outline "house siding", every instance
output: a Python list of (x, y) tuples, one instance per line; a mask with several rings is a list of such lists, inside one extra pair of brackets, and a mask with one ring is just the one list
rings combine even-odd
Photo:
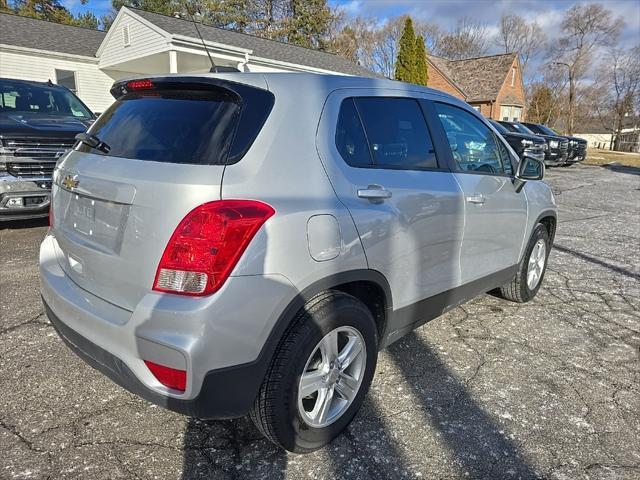
[(46, 82), (50, 80), (56, 82), (55, 69), (75, 71), (76, 77), (77, 96), (94, 112), (103, 112), (114, 100), (109, 92), (114, 80), (98, 69), (97, 60), (73, 58), (65, 58), (59, 54), (37, 53), (33, 51), (18, 52), (8, 47), (0, 47), (0, 77)]
[[(501, 107), (504, 106), (519, 106), (523, 108), (521, 116), (521, 120), (525, 120), (526, 116), (525, 105), (525, 96), (523, 82), (520, 65), (517, 57), (510, 68), (499, 92), (494, 106), (492, 118), (499, 119)], [(513, 87), (511, 84), (512, 76), (512, 69), (515, 69), (515, 74)]]
[(474, 102), (470, 103), (470, 105), (475, 108), (479, 108), (479, 112), (484, 116), (488, 118), (493, 118), (492, 115), (495, 111), (495, 103), (493, 106), (493, 113), (492, 111), (492, 107), (491, 103), (487, 102)]
[[(100, 56), (100, 68), (107, 68), (111, 65), (122, 64), (129, 61), (167, 51), (168, 49), (168, 41), (167, 37), (159, 33), (142, 22), (125, 12), (115, 26), (116, 30), (110, 35), (109, 35)], [(129, 27), (129, 32), (130, 44), (125, 47), (122, 30), (127, 26)]]

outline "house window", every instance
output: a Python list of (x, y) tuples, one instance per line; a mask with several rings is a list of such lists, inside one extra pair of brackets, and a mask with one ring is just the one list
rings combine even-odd
[(500, 113), (500, 119), (504, 121), (509, 121), (510, 119), (511, 107), (509, 106), (501, 106)]
[(55, 69), (56, 83), (67, 88), (73, 92), (77, 93), (76, 79), (74, 71), (64, 70)]
[(516, 122), (520, 121), (522, 109), (521, 107), (513, 107), (512, 113), (513, 111), (513, 115), (512, 117), (514, 122)]
[(129, 25), (124, 25), (122, 28), (123, 45), (126, 47), (126, 46), (130, 46), (131, 42), (130, 41), (130, 32)]
[(516, 106), (501, 106), (500, 111), (500, 119), (504, 121), (512, 121), (516, 122), (521, 120), (522, 114), (522, 107)]
[(515, 84), (515, 78), (516, 70), (514, 66), (511, 71), (511, 86), (514, 86)]

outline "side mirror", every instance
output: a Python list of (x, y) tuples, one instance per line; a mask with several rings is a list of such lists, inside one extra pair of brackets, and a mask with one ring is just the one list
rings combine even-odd
[(540, 180), (544, 177), (545, 167), (544, 162), (532, 157), (525, 155), (519, 162), (516, 174), (515, 173), (514, 183), (516, 187), (516, 191), (520, 191), (526, 182), (530, 180)]
[(516, 175), (516, 178), (523, 181), (534, 180), (539, 180), (543, 179), (545, 170), (544, 162), (536, 158), (525, 155), (519, 163)]

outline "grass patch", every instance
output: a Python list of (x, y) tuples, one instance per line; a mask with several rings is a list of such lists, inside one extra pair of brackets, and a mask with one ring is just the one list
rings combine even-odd
[(608, 150), (589, 148), (587, 153), (587, 157), (583, 163), (593, 165), (604, 165), (616, 162), (622, 165), (636, 167), (640, 167), (640, 154), (636, 153), (617, 152)]

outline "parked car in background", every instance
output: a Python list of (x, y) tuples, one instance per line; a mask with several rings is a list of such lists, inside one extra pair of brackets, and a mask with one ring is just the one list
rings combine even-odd
[[(569, 140), (567, 159), (564, 165), (568, 165), (582, 161), (586, 158), (587, 146), (588, 142), (584, 139), (578, 137), (568, 136), (562, 136)], [(541, 135), (556, 135), (560, 136), (561, 135), (549, 127), (543, 124), (523, 122), (524, 125), (535, 133)]]
[(556, 207), (550, 187), (542, 180), (545, 165), (528, 156), (520, 162), (508, 144), (464, 101), (431, 89), (380, 79), (297, 73), (230, 73), (147, 78), (116, 83), (111, 91), (117, 99), (55, 168), (52, 198), (52, 225), (40, 249), (41, 293), (49, 319), (68, 346), (90, 364), (129, 390), (159, 405), (198, 418), (230, 418), (250, 414), (258, 429), (275, 444), (294, 452), (310, 452), (326, 444), (347, 427), (361, 405), (372, 380), (379, 351), (413, 329), (481, 293), (497, 289), (504, 298), (517, 302), (531, 301), (540, 288), (555, 233)]
[(509, 144), (522, 160), (527, 156), (534, 158), (541, 162), (544, 162), (547, 148), (548, 148), (546, 140), (536, 135), (510, 131), (502, 124), (494, 120), (489, 120), (489, 121)]
[(568, 154), (569, 142), (567, 138), (556, 134), (550, 135), (535, 132), (522, 123), (516, 122), (499, 121), (499, 123), (509, 130), (513, 132), (535, 135), (544, 139), (547, 143), (547, 149), (545, 153), (545, 165), (552, 166), (561, 166), (565, 164), (568, 158)]
[(0, 78), (0, 221), (44, 217), (48, 215), (51, 183), (54, 166), (60, 157), (73, 146), (77, 134), (86, 130), (95, 117), (81, 100), (68, 89), (51, 83), (47, 83)]

